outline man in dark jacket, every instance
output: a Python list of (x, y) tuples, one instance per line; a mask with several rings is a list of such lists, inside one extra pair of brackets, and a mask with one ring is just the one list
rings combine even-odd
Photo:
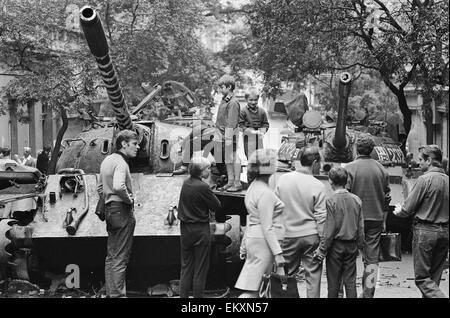
[(373, 298), (378, 274), (378, 269), (381, 233), (384, 229), (385, 215), (390, 199), (389, 175), (386, 169), (377, 161), (371, 158), (370, 154), (373, 150), (375, 145), (371, 136), (366, 134), (361, 134), (358, 138), (356, 142), (358, 157), (352, 162), (344, 167), (349, 174), (348, 178), (347, 189), (352, 193), (358, 196), (362, 202), (362, 211), (364, 222), (364, 227), (365, 241), (363, 251), (364, 272), (363, 275), (363, 298)]
[(419, 149), (419, 164), (424, 174), (418, 178), (414, 187), (402, 206), (398, 203), (393, 213), (399, 217), (408, 217), (414, 215), (413, 240), (413, 256), (415, 279), (415, 283), (420, 290), (424, 298), (448, 298), (439, 287), (449, 247), (449, 178), (441, 167), (442, 153), (439, 147), (433, 145), (424, 147)]
[(210, 169), (210, 164), (209, 160), (203, 157), (193, 157), (189, 165), (189, 169), (190, 177), (185, 180), (182, 186), (178, 206), (178, 218), (180, 222), (181, 267), (180, 282), (180, 298), (187, 298), (192, 287), (194, 298), (202, 298), (206, 282), (207, 274), (209, 266), (209, 259), (211, 239), (209, 220), (209, 211), (218, 211), (221, 207), (220, 202), (210, 189), (208, 184), (201, 180), (209, 177)]
[(36, 167), (41, 173), (46, 174), (47, 174), (50, 158), (51, 147), (47, 145), (48, 146), (44, 146), (43, 150), (38, 154), (37, 159)]

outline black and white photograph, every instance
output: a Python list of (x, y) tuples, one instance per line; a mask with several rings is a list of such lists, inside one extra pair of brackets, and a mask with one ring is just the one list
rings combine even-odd
[[(449, 298), (449, 0), (0, 0), (0, 304), (9, 299), (88, 299), (102, 303), (112, 298), (147, 299), (145, 303), (162, 302), (169, 312), (213, 315), (225, 313), (279, 313), (281, 306), (275, 299), (292, 298), (285, 305), (307, 305), (310, 298), (377, 298), (382, 299)], [(313, 300), (316, 306), (327, 301)]]

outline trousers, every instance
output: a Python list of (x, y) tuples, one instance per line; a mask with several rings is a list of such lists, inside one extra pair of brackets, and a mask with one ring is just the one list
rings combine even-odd
[(380, 249), (380, 239), (383, 228), (383, 221), (373, 221), (369, 220), (364, 222), (364, 227), (365, 241), (363, 251), (364, 272), (363, 273), (362, 283), (363, 289), (362, 298), (372, 298), (374, 297), (377, 278), (378, 276), (378, 269)]
[(209, 265), (209, 260), (211, 240), (210, 228), (209, 223), (192, 223), (180, 222), (180, 227), (181, 263), (180, 286), (180, 298), (187, 298), (191, 289), (192, 289), (194, 298), (202, 298), (204, 293)]
[(282, 248), (284, 257), (286, 262), (287, 274), (292, 275), (296, 272), (301, 264), (303, 265), (305, 272), (305, 276), (307, 292), (307, 298), (320, 298), (320, 288), (322, 272), (322, 263), (314, 262), (313, 257), (315, 251), (319, 245), (320, 239), (318, 234), (314, 234), (301, 237), (287, 238), (284, 239)]
[(449, 230), (448, 225), (429, 224), (421, 223), (415, 223), (413, 230), (413, 256), (415, 283), (421, 292), (424, 298), (446, 298), (446, 296), (439, 287), (449, 246)]
[(126, 271), (130, 256), (135, 226), (136, 222), (134, 216), (133, 207), (122, 202), (108, 202), (105, 207), (105, 219), (107, 227), (108, 236), (107, 245), (107, 255), (105, 261), (105, 285), (107, 297), (115, 298), (116, 297), (126, 297)]
[(357, 242), (353, 241), (334, 240), (332, 245), (328, 251), (326, 259), (326, 265), (328, 288), (328, 298), (338, 298), (338, 296), (342, 282), (345, 289), (347, 298), (357, 298), (356, 280), (357, 274), (356, 261), (358, 253)]

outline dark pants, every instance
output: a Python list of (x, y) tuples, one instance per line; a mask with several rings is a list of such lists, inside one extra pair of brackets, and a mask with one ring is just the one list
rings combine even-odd
[(233, 155), (237, 149), (237, 136), (233, 136), (233, 144), (226, 146), (224, 141), (220, 140), (216, 141), (214, 140), (210, 140), (208, 136), (197, 137), (193, 137), (192, 132), (185, 140), (182, 146), (182, 159), (183, 165), (188, 166), (193, 155), (194, 151), (198, 151), (202, 150), (202, 156), (207, 157), (210, 152), (213, 156), (216, 164), (221, 163), (233, 163)]
[(421, 223), (415, 223), (413, 237), (413, 254), (415, 281), (416, 285), (420, 290), (424, 298), (446, 298), (446, 295), (441, 291), (439, 287), (449, 246), (449, 230), (448, 225), (427, 224)]
[(375, 293), (375, 288), (377, 280), (380, 249), (380, 239), (383, 228), (383, 221), (364, 221), (364, 225), (365, 241), (363, 250), (363, 254), (364, 270), (362, 281), (363, 291), (362, 298), (373, 298)]
[(356, 259), (358, 254), (358, 250), (356, 241), (352, 241), (334, 240), (332, 245), (327, 254), (326, 261), (326, 265), (328, 288), (328, 298), (338, 298), (339, 291), (341, 287), (341, 282), (345, 286), (346, 296), (348, 298), (357, 298), (356, 281), (357, 270), (356, 267)]
[(202, 298), (204, 292), (209, 265), (209, 259), (211, 239), (210, 228), (209, 223), (190, 223), (180, 222), (180, 230), (181, 234), (180, 238), (181, 252), (181, 264), (180, 287), (180, 298), (187, 298), (190, 290), (193, 289), (193, 294), (194, 298)]
[(109, 297), (126, 297), (126, 269), (129, 261), (136, 221), (135, 220), (132, 206), (119, 202), (108, 202), (105, 208), (105, 217), (108, 235), (107, 246), (107, 254), (105, 262), (105, 279), (106, 295)]
[(261, 136), (255, 135), (249, 135), (245, 134), (243, 139), (244, 145), (244, 151), (247, 158), (248, 159), (249, 159), (249, 155), (251, 155), (255, 150), (264, 148), (263, 147), (263, 140)]
[(320, 289), (322, 270), (322, 263), (314, 262), (313, 259), (313, 255), (319, 244), (320, 240), (318, 234), (310, 235), (301, 237), (289, 238), (285, 238), (283, 242), (283, 255), (286, 262), (287, 274), (292, 275), (296, 272), (301, 264), (302, 264), (305, 270), (305, 276), (307, 291), (307, 298), (320, 298)]

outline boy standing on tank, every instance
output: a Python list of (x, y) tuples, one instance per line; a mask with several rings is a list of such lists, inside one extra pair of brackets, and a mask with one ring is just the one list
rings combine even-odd
[(242, 130), (244, 138), (244, 151), (247, 158), (256, 150), (263, 148), (263, 137), (269, 128), (269, 124), (266, 112), (262, 107), (258, 107), (259, 93), (254, 89), (250, 89), (250, 91), (244, 95), (247, 102), (247, 106), (242, 108), (239, 117), (239, 128)]

